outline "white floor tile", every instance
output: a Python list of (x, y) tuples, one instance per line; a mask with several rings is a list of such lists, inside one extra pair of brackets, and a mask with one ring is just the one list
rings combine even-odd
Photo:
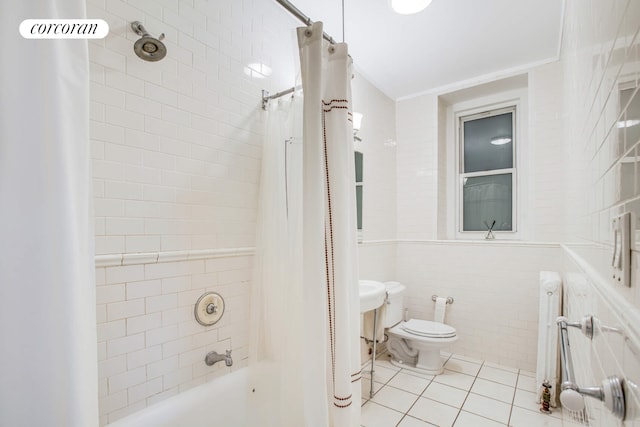
[(514, 406), (510, 418), (509, 426), (514, 427), (530, 427), (534, 426), (539, 427), (562, 427), (562, 420), (539, 412), (531, 411)]
[(426, 379), (432, 380), (434, 377), (434, 375), (430, 375), (422, 372), (411, 369), (404, 369), (400, 372), (410, 375), (415, 376)]
[(427, 423), (423, 421), (409, 416), (405, 416), (405, 417), (398, 425), (398, 427), (433, 427), (433, 424)]
[(510, 404), (513, 402), (515, 388), (502, 384), (480, 378), (477, 378), (472, 387), (471, 392), (501, 401)]
[[(391, 370), (398, 371), (402, 368), (393, 365), (390, 361), (391, 358), (389, 354), (385, 354), (385, 355), (380, 356), (377, 358), (375, 363), (376, 369), (379, 367), (383, 367)], [(366, 369), (370, 371), (370, 362), (368, 362), (367, 365)]]
[(405, 414), (418, 398), (418, 396), (409, 392), (392, 387), (386, 386), (379, 390), (371, 400), (379, 404), (401, 412)]
[(474, 363), (480, 365), (482, 365), (483, 361), (480, 359), (470, 357), (456, 354), (454, 354), (450, 357), (452, 358), (469, 362)]
[[(370, 397), (370, 390), (371, 388), (370, 381), (367, 377), (367, 379), (363, 378), (362, 380), (361, 378), (361, 395), (363, 399), (367, 399), (367, 401)], [(374, 393), (378, 392), (384, 385), (383, 383), (380, 383), (374, 380)]]
[(467, 391), (446, 385), (434, 382), (432, 382), (423, 394), (422, 396), (429, 399), (458, 408), (461, 407), (468, 393)]
[(560, 408), (552, 408), (552, 415), (539, 413), (540, 404), (536, 403), (536, 384), (535, 373), (463, 356), (441, 352), (445, 369), (444, 373), (436, 377), (391, 365), (388, 353), (377, 359), (374, 385), (375, 397), (369, 400), (369, 372), (367, 367), (363, 367), (362, 396), (362, 427), (368, 427), (498, 427), (502, 426), (519, 427), (581, 427), (578, 423), (573, 424)]
[(460, 409), (458, 409), (426, 398), (420, 397), (408, 413), (411, 416), (441, 427), (448, 427), (452, 426)]
[(474, 363), (466, 361), (450, 358), (444, 366), (445, 369), (462, 373), (469, 375), (476, 376), (481, 367), (481, 365)]
[(484, 366), (492, 367), (494, 368), (503, 370), (517, 374), (519, 371), (518, 369), (513, 367), (503, 365), (496, 363), (490, 362), (486, 362), (485, 361)]
[(513, 372), (509, 372), (504, 370), (484, 365), (481, 369), (477, 377), (497, 382), (513, 387), (515, 387), (518, 378), (518, 374)]
[(369, 400), (362, 408), (361, 419), (361, 425), (365, 427), (386, 427), (395, 426), (403, 416), (403, 414), (383, 406), (377, 404)]
[(534, 372), (523, 370), (521, 369), (519, 372), (520, 375), (522, 375), (535, 378), (536, 377), (536, 373)]
[(518, 378), (517, 388), (536, 393), (537, 392), (537, 388), (536, 379), (533, 377), (526, 376), (521, 374)]
[(536, 403), (537, 396), (536, 393), (520, 389), (516, 389), (516, 391), (513, 403), (516, 406), (534, 411), (539, 409), (540, 405), (539, 403)]
[(443, 374), (438, 375), (434, 377), (434, 381), (443, 384), (469, 391), (475, 379), (475, 377), (453, 371), (445, 370)]
[[(398, 371), (384, 367), (376, 365), (374, 375), (374, 381), (385, 383), (389, 381), (392, 377), (398, 373)], [(365, 370), (364, 369), (362, 373), (364, 378), (369, 379), (371, 376), (370, 371), (369, 369)]]
[(567, 416), (563, 418), (563, 409), (559, 406), (557, 407), (553, 407), (551, 408), (552, 412), (550, 415), (553, 417), (559, 418), (564, 420), (566, 425), (566, 423), (571, 419), (568, 412), (567, 411)]
[(424, 391), (427, 386), (431, 381), (431, 379), (423, 378), (414, 375), (410, 375), (404, 371), (402, 371), (392, 378), (388, 383), (388, 385), (419, 395)]
[(457, 418), (455, 422), (454, 427), (502, 427), (506, 425), (471, 413), (465, 411), (461, 411)]
[(475, 394), (470, 393), (465, 402), (463, 408), (466, 411), (496, 421), (500, 423), (507, 424), (511, 408), (512, 405), (489, 398)]

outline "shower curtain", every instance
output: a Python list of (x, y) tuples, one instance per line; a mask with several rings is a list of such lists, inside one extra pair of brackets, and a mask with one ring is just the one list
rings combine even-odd
[(252, 297), (252, 349), (250, 359), (252, 410), (250, 424), (274, 427), (351, 427), (360, 425), (360, 393), (359, 314), (357, 274), (354, 158), (351, 113), (351, 64), (346, 45), (323, 46), (321, 22), (298, 30), (304, 102), (299, 95), (290, 100), (282, 99), (268, 111), (267, 132), (263, 153), (254, 282)]
[(85, 0), (42, 0), (38, 1), (0, 2), (0, 13), (2, 65), (0, 71), (2, 94), (0, 98), (0, 343), (0, 426), (54, 426), (89, 427), (98, 425), (98, 403), (93, 230), (90, 218), (89, 121), (89, 80), (87, 40), (26, 40), (19, 35), (18, 27), (22, 20), (30, 18), (85, 18)]

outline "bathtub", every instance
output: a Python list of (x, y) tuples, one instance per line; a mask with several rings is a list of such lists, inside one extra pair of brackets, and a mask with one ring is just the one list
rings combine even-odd
[(248, 421), (248, 374), (248, 368), (242, 368), (160, 402), (112, 423), (107, 427), (213, 427), (217, 426), (232, 427), (248, 427)]

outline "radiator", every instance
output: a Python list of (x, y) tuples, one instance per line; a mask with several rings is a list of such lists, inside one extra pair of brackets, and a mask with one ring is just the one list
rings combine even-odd
[(556, 318), (561, 315), (561, 308), (562, 294), (561, 279), (559, 273), (548, 271), (541, 271), (539, 277), (540, 292), (537, 361), (536, 379), (537, 393), (537, 402), (540, 403), (543, 389), (542, 385), (546, 380), (551, 386), (551, 406), (556, 407), (557, 401), (559, 380), (558, 335), (558, 328), (556, 322)]

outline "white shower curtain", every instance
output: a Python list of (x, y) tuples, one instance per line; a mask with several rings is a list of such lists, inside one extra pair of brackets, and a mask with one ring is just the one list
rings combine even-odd
[(269, 109), (267, 131), (263, 154), (254, 283), (252, 300), (251, 403), (250, 424), (272, 427), (352, 427), (360, 425), (360, 393), (359, 316), (357, 276), (354, 156), (351, 117), (351, 64), (345, 45), (323, 46), (321, 22), (298, 30), (304, 95), (304, 120), (301, 114), (301, 99), (297, 95), (292, 101), (283, 98)]
[(98, 425), (96, 334), (93, 231), (90, 219), (90, 189), (88, 113), (89, 103), (88, 87), (89, 83), (87, 40), (25, 40), (19, 35), (18, 26), (22, 20), (30, 18), (85, 18), (85, 0), (42, 0), (38, 1), (0, 1), (1, 50), (0, 85), (2, 92), (0, 101), (0, 426), (54, 426), (89, 427)]
[(303, 338), (306, 325), (317, 319), (308, 319), (303, 316), (304, 307), (302, 303), (303, 286), (301, 261), (302, 239), (301, 231), (302, 213), (301, 189), (302, 177), (302, 97), (297, 95), (292, 98), (282, 98), (276, 102), (271, 102), (267, 113), (266, 136), (263, 146), (261, 184), (258, 209), (256, 250), (252, 296), (251, 325), (252, 338), (250, 358), (251, 398), (252, 409), (249, 414), (249, 425), (272, 427), (305, 426), (303, 410), (304, 384), (302, 380), (303, 362)]
[(346, 44), (342, 43), (329, 46), (323, 42), (323, 27), (320, 21), (309, 27), (297, 28), (304, 96), (303, 155), (303, 268), (305, 316), (325, 321), (305, 335), (305, 380), (315, 384), (324, 373), (327, 390), (314, 389), (305, 395), (305, 413), (312, 413), (318, 409), (317, 402), (327, 399), (329, 423), (312, 425), (330, 425), (336, 427), (350, 427), (360, 425), (360, 390), (359, 321), (357, 271), (354, 156), (351, 104), (351, 63)]

